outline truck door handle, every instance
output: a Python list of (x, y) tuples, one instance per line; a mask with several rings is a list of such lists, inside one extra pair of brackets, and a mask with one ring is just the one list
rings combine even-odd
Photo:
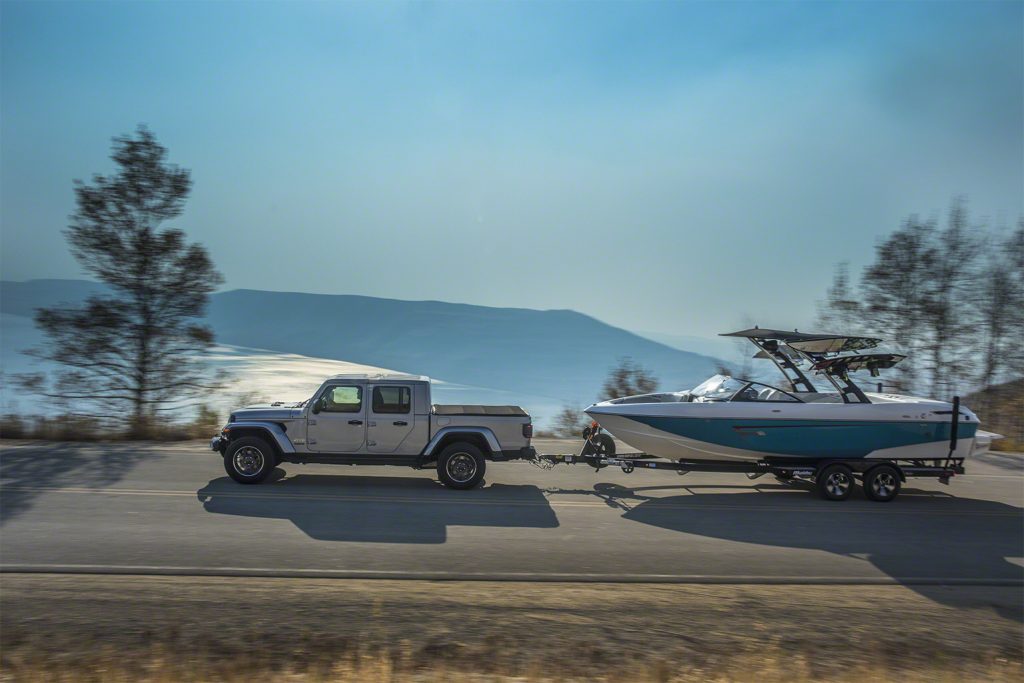
[(394, 420), (393, 425), (398, 426), (407, 426), (408, 423), (405, 421), (395, 421)]
[(362, 425), (364, 421), (360, 420), (354, 419), (348, 421), (348, 424), (353, 425)]

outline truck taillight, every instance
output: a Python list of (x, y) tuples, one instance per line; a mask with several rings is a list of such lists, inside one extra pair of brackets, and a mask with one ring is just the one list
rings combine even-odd
[(522, 432), (524, 437), (528, 439), (533, 437), (533, 427), (532, 423), (527, 423), (522, 426)]

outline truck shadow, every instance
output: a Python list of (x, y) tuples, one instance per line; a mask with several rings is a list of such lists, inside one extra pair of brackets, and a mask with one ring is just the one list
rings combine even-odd
[[(887, 504), (874, 503), (861, 497), (838, 503), (822, 501), (783, 484), (750, 486), (751, 492), (714, 492), (719, 486), (663, 486), (630, 488), (612, 483), (598, 483), (589, 491), (578, 491), (604, 500), (610, 506), (622, 510), (625, 519), (682, 533), (753, 544), (805, 550), (818, 550), (866, 561), (892, 579), (937, 602), (955, 604), (960, 598), (952, 586), (958, 581), (975, 581), (1014, 586), (1019, 598), (1009, 605), (991, 605), (998, 613), (1007, 618), (1024, 622), (1024, 568), (1010, 560), (1024, 558), (1024, 509), (994, 501), (957, 497), (946, 493), (905, 488), (897, 501)], [(673, 490), (688, 490), (688, 495), (650, 495)]]
[(402, 477), (311, 475), (301, 474), (285, 478), (279, 469), (269, 480), (258, 486), (243, 486), (226, 477), (214, 479), (196, 493), (207, 513), (288, 520), (311, 538), (324, 541), (429, 544), (446, 543), (448, 526), (556, 528), (560, 523), (543, 493), (537, 486), (495, 484), (469, 491), (452, 491), (432, 480)]
[(118, 482), (143, 459), (156, 457), (156, 453), (148, 452), (145, 444), (131, 443), (118, 444), (102, 443), (42, 443), (4, 449), (0, 454), (0, 527), (30, 508), (36, 497), (48, 489), (72, 487), (99, 488), (110, 486)]

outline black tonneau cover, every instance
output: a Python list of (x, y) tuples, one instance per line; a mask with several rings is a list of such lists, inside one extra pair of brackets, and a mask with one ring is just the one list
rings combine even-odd
[(529, 417), (528, 413), (519, 406), (479, 405), (433, 405), (432, 410), (433, 414), (440, 415), (490, 416), (508, 416)]

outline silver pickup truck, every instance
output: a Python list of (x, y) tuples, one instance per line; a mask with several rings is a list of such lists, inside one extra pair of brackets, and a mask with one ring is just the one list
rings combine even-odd
[(220, 434), (211, 440), (211, 449), (222, 454), (227, 474), (244, 485), (262, 482), (281, 462), (389, 465), (417, 467), (436, 466), (440, 481), (451, 488), (472, 489), (483, 479), (487, 460), (507, 460), (533, 457), (531, 419), (519, 406), (431, 405), (429, 377), (394, 374), (354, 374), (333, 376), (325, 381), (311, 399), (295, 404), (278, 403), (235, 410)]

